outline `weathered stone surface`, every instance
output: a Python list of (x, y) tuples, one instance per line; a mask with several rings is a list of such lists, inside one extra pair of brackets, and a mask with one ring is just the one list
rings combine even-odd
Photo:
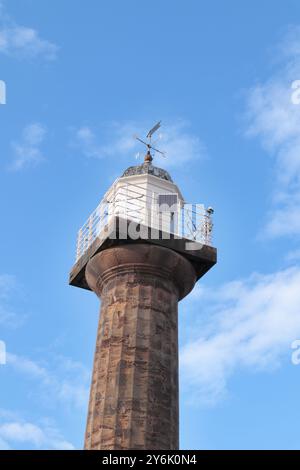
[(132, 166), (127, 169), (123, 174), (122, 177), (145, 174), (150, 174), (162, 179), (172, 182), (173, 182), (171, 177), (167, 171), (163, 169), (156, 167), (151, 164), (151, 162), (144, 162), (142, 165)]
[(196, 280), (196, 274), (190, 262), (177, 253), (166, 248), (148, 244), (118, 246), (105, 250), (94, 256), (89, 262), (86, 269), (86, 278), (89, 285), (102, 300), (100, 319), (98, 328), (85, 441), (85, 449), (178, 449), (179, 444), (178, 439), (178, 317), (177, 308), (178, 300), (186, 295), (193, 287)]

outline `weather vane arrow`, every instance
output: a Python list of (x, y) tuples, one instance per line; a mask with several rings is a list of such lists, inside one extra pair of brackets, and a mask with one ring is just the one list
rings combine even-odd
[(160, 154), (164, 157), (166, 157), (166, 152), (164, 152), (156, 148), (152, 145), (151, 140), (153, 135), (161, 126), (161, 121), (160, 121), (156, 123), (154, 127), (150, 129), (151, 130), (147, 133), (146, 137), (148, 140), (148, 142), (146, 142), (137, 136), (135, 134), (134, 138), (145, 145), (148, 149), (147, 153), (145, 157), (145, 162), (150, 162), (154, 159), (153, 158), (151, 154), (151, 149), (155, 152), (156, 152)]

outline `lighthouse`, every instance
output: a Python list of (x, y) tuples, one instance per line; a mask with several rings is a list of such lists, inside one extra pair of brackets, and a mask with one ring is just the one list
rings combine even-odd
[(101, 300), (101, 305), (90, 392), (84, 448), (94, 450), (124, 450), (133, 449), (170, 450), (179, 449), (178, 329), (178, 302), (191, 292), (195, 284), (216, 262), (217, 251), (212, 245), (212, 209), (185, 201), (183, 194), (168, 172), (152, 163), (154, 154), (160, 151), (152, 146), (151, 137), (160, 125), (160, 122), (147, 134), (147, 141), (141, 140), (148, 148), (143, 163), (126, 169), (107, 191), (78, 233), (75, 263), (71, 269), (69, 283), (74, 286), (93, 291)]

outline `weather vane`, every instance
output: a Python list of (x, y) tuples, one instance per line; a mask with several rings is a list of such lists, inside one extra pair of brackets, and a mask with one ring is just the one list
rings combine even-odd
[(147, 153), (145, 157), (145, 162), (150, 162), (154, 159), (153, 158), (151, 154), (151, 149), (155, 152), (161, 153), (160, 154), (164, 157), (166, 157), (166, 153), (156, 148), (152, 145), (152, 137), (155, 132), (161, 127), (161, 121), (159, 121), (153, 128), (152, 127), (146, 136), (148, 140), (148, 142), (146, 142), (135, 135), (134, 138), (144, 144), (148, 149)]

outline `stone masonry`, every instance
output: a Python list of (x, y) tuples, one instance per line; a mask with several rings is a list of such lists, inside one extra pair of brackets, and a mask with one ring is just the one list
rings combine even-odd
[(183, 256), (168, 248), (145, 243), (119, 245), (102, 251), (91, 258), (87, 265), (85, 275), (89, 286), (101, 299), (101, 309), (96, 344), (85, 441), (85, 449), (111, 450), (124, 449), (174, 450), (179, 448), (178, 384), (178, 301), (191, 291), (196, 281), (196, 275), (192, 264)]

